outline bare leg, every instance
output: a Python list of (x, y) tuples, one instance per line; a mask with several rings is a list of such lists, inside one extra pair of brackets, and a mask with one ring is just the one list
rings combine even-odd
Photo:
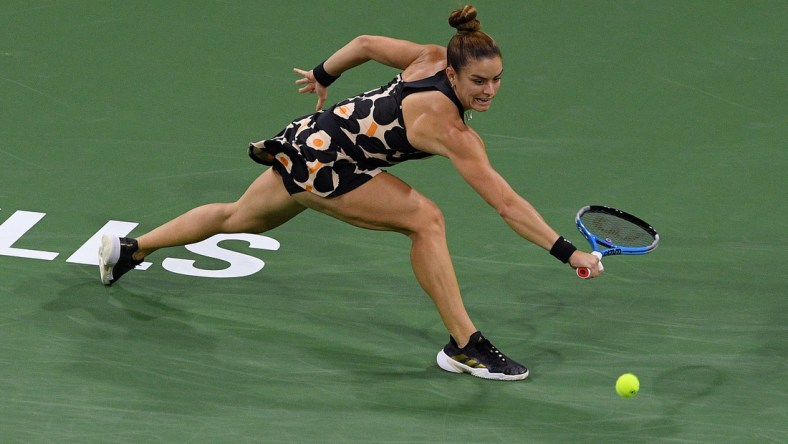
[(225, 233), (261, 233), (277, 227), (306, 209), (288, 194), (279, 176), (273, 169), (269, 169), (256, 179), (238, 201), (231, 203), (214, 203), (195, 208), (137, 238), (139, 249), (134, 255), (134, 259), (141, 259), (160, 248), (190, 244), (204, 240), (216, 234)]
[(407, 235), (412, 240), (411, 257), (412, 266), (417, 280), (433, 301), (446, 327), (460, 347), (464, 346), (476, 329), (465, 309), (446, 241), (444, 219), (436, 205), (401, 180), (387, 173), (381, 173), (365, 185), (351, 192), (332, 199), (326, 199), (307, 193), (300, 193), (293, 196), (301, 204), (357, 226), (370, 229), (400, 232)]

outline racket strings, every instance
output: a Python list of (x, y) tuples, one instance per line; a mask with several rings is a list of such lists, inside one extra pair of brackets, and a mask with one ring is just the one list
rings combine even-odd
[(654, 242), (655, 236), (644, 228), (630, 221), (623, 219), (611, 214), (587, 212), (581, 216), (581, 221), (585, 227), (597, 237), (610, 243), (624, 247), (646, 247), (650, 245)]

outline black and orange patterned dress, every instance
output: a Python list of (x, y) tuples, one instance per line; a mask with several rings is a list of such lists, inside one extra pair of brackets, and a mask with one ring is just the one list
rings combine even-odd
[[(413, 82), (404, 82), (400, 74), (386, 85), (340, 102), (329, 109), (296, 119), (274, 138), (252, 143), (249, 148), (249, 155), (255, 162), (273, 166), (282, 177), (285, 186), (290, 194), (306, 191), (325, 197), (334, 197), (355, 189), (368, 181), (388, 167), (407, 160), (425, 158), (432, 155), (415, 148), (408, 142), (401, 109), (402, 100), (409, 95), (417, 92), (439, 90), (454, 102), (462, 118), (463, 107), (449, 84), (445, 71), (441, 70), (432, 77)], [(275, 162), (266, 161), (273, 156)]]

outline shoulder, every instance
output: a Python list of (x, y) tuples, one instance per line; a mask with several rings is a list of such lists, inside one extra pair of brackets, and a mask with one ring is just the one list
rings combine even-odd
[(421, 45), (421, 51), (418, 57), (411, 63), (407, 67), (402, 74), (404, 80), (410, 82), (428, 78), (447, 66), (446, 51), (445, 47), (438, 45)]
[(447, 97), (439, 91), (426, 91), (408, 96), (403, 102), (403, 115), (409, 141), (416, 148), (429, 153), (446, 157), (453, 157), (456, 151), (471, 152), (485, 149), (482, 139), (471, 127), (467, 126), (457, 112), (456, 105)]

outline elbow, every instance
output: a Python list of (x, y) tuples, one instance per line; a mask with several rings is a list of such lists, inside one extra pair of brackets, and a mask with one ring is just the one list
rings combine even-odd
[(351, 51), (354, 66), (368, 61), (374, 59), (373, 57), (377, 43), (377, 37), (372, 35), (359, 35), (352, 40), (347, 46)]
[(525, 215), (527, 211), (527, 204), (522, 197), (515, 193), (510, 191), (501, 193), (498, 199), (495, 200), (492, 205), (496, 211), (507, 223), (511, 224), (521, 220)]
[(357, 47), (364, 54), (368, 54), (373, 44), (375, 37), (371, 35), (360, 35), (352, 40), (353, 45)]
[(504, 200), (503, 201), (493, 206), (501, 218), (508, 222), (514, 218), (515, 209), (513, 203), (508, 201)]

